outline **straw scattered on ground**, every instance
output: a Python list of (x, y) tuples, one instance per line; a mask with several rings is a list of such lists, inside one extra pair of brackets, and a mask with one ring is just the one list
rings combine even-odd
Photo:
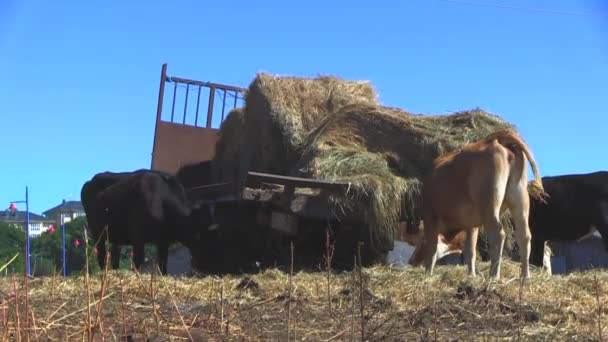
[[(239, 340), (244, 337), (256, 340), (285, 340), (290, 333), (290, 339), (323, 341), (352, 339), (360, 340), (362, 332), (366, 340), (455, 340), (513, 340), (519, 337), (523, 340), (598, 340), (599, 332), (604, 327), (605, 317), (604, 295), (608, 274), (588, 272), (552, 277), (533, 271), (533, 278), (520, 287), (518, 264), (506, 261), (503, 265), (503, 279), (495, 283), (487, 279), (489, 264), (481, 263), (481, 276), (475, 279), (467, 277), (463, 266), (438, 266), (433, 277), (426, 277), (422, 269), (391, 270), (385, 267), (366, 268), (361, 272), (333, 274), (330, 279), (330, 294), (328, 298), (326, 273), (298, 273), (293, 276), (290, 295), (288, 274), (274, 270), (253, 275), (194, 278), (172, 278), (113, 271), (108, 274), (103, 294), (103, 307), (99, 309), (98, 302), (102, 294), (102, 275), (92, 276), (90, 281), (91, 297), (87, 300), (84, 277), (64, 278), (57, 277), (29, 279), (29, 323), (25, 322), (23, 279), (17, 278), (20, 334), (23, 339), (29, 333), (31, 339), (47, 337), (63, 340), (82, 339), (85, 335), (87, 305), (91, 307), (92, 332), (98, 339), (102, 333), (108, 340), (118, 340), (127, 336), (134, 338), (186, 339)], [(14, 280), (3, 277), (0, 281), (0, 297), (3, 307), (2, 334), (15, 340), (16, 325)]]

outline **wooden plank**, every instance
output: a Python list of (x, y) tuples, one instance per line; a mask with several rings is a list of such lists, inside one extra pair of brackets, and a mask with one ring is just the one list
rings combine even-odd
[(280, 198), (280, 193), (275, 191), (258, 189), (244, 188), (241, 194), (241, 198), (245, 200), (263, 202), (270, 202), (279, 198)]
[(362, 214), (349, 211), (343, 212), (332, 204), (328, 193), (315, 194), (309, 193), (301, 193), (295, 192), (291, 194), (291, 187), (287, 187), (287, 197), (292, 196), (287, 204), (284, 191), (280, 189), (259, 189), (246, 187), (242, 188), (239, 194), (235, 183), (219, 183), (195, 188), (191, 189), (191, 196), (195, 198), (201, 203), (215, 203), (229, 201), (253, 201), (261, 203), (265, 203), (300, 217), (318, 219), (338, 219), (345, 222), (359, 222), (363, 221)]
[(322, 180), (306, 178), (288, 176), (276, 175), (249, 171), (247, 179), (247, 184), (255, 182), (263, 182), (295, 186), (293, 187), (306, 188), (316, 188), (321, 189), (343, 191), (347, 189), (350, 185), (349, 183), (326, 180)]

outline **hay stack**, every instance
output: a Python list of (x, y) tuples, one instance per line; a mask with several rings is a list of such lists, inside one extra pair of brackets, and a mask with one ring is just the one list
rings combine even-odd
[(215, 147), (215, 157), (212, 166), (212, 183), (230, 182), (241, 178), (246, 169), (240, 169), (240, 161), (242, 158), (242, 150), (245, 139), (244, 122), (244, 109), (241, 106), (230, 111), (225, 119), (220, 126), (219, 137)]
[(318, 127), (309, 135), (305, 144), (307, 148), (300, 161), (292, 170), (292, 174), (317, 178), (351, 182), (354, 190), (344, 198), (336, 198), (337, 204), (346, 207), (351, 211), (363, 213), (371, 234), (373, 246), (381, 250), (391, 249), (394, 238), (394, 231), (401, 214), (411, 215), (416, 205), (419, 191), (419, 178), (430, 170), (433, 160), (439, 155), (459, 148), (465, 144), (480, 139), (497, 130), (514, 127), (495, 116), (478, 109), (440, 116), (418, 115), (407, 113), (400, 109), (361, 104), (347, 105), (334, 114), (325, 118)]
[(334, 198), (335, 204), (362, 215), (369, 228), (374, 249), (384, 252), (392, 248), (394, 232), (397, 221), (412, 215), (419, 192), (419, 178), (431, 169), (433, 158), (481, 138), (496, 130), (515, 127), (493, 115), (478, 109), (440, 116), (411, 114), (399, 109), (380, 106), (377, 102), (377, 95), (370, 83), (346, 81), (335, 77), (323, 76), (316, 78), (277, 77), (260, 72), (249, 86), (245, 99), (245, 107), (232, 111), (222, 125), (216, 151), (216, 181), (238, 181), (249, 171), (254, 171), (350, 182), (353, 188), (344, 198)]
[(247, 143), (244, 147), (245, 158), (242, 166), (252, 171), (286, 174), (297, 157), (297, 153), (309, 132), (314, 129), (323, 118), (347, 104), (358, 103), (377, 104), (377, 94), (369, 82), (346, 81), (333, 76), (321, 76), (317, 78), (276, 77), (260, 72), (249, 86), (246, 96), (244, 127)]

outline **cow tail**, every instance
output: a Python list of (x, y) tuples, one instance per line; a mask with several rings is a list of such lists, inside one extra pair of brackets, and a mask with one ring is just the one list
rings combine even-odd
[(522, 151), (528, 160), (532, 169), (534, 177), (533, 181), (529, 184), (528, 189), (529, 194), (536, 199), (545, 202), (548, 196), (544, 189), (541, 177), (533, 155), (531, 151), (527, 145), (519, 135), (513, 131), (507, 130), (492, 133), (488, 138), (495, 139), (503, 146), (511, 146), (515, 145), (518, 149)]

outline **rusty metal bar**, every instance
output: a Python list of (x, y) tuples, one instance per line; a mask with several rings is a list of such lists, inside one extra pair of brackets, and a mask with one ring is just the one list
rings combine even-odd
[(183, 119), (182, 124), (185, 124), (187, 111), (188, 98), (189, 92), (189, 87), (190, 85), (188, 83), (186, 90), (185, 102), (184, 107)]
[(235, 91), (242, 92), (246, 90), (243, 88), (227, 85), (215, 83), (208, 82), (204, 82), (193, 80), (176, 77), (169, 77), (169, 80), (172, 82), (202, 86), (208, 87), (211, 88), (217, 88)]
[(252, 181), (280, 184), (287, 186), (306, 188), (315, 188), (331, 190), (344, 190), (350, 186), (349, 183), (326, 180), (322, 180), (306, 178), (286, 176), (249, 171), (247, 179), (248, 183)]
[(213, 113), (214, 99), (215, 91), (215, 87), (211, 85), (210, 90), (209, 99), (207, 117), (206, 128), (211, 128), (212, 119)]
[(177, 83), (174, 83), (173, 101), (172, 102), (171, 120), (172, 123), (174, 121), (174, 117), (175, 101), (176, 97)]
[(224, 88), (223, 95), (222, 111), (221, 118), (221, 122), (225, 121), (224, 120), (225, 106), (226, 100), (226, 96), (227, 90), (225, 89)]
[(161, 120), (163, 103), (164, 97), (165, 85), (167, 76), (166, 75), (167, 65), (166, 63), (162, 65), (161, 72), (158, 101), (157, 108), (157, 114), (156, 118), (154, 138), (153, 142), (152, 155), (151, 169), (154, 169), (154, 158), (155, 154), (156, 140), (158, 125)]
[(198, 90), (197, 100), (196, 109), (195, 120), (195, 124), (193, 125), (197, 126), (198, 120), (199, 107), (200, 101), (200, 95), (202, 86), (199, 85)]

